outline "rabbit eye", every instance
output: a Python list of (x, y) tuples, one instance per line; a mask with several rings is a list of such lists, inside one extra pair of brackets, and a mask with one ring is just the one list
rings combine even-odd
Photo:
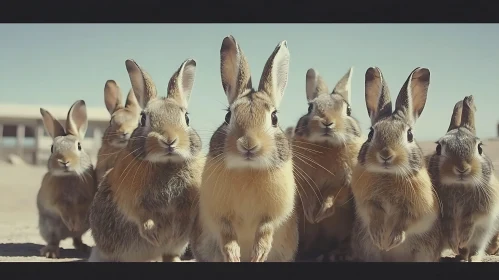
[(371, 141), (374, 134), (374, 132), (373, 128), (370, 128), (370, 131), (368, 135), (368, 142), (370, 142)]
[(407, 138), (408, 142), (413, 142), (413, 135), (411, 130), (410, 128), (407, 132)]
[(478, 146), (478, 151), (479, 155), (482, 155), (483, 151), (481, 142)]
[(231, 115), (231, 111), (228, 111), (226, 115), (225, 116), (225, 123), (228, 124), (230, 123)]
[(272, 124), (274, 127), (277, 126), (278, 121), (277, 112), (275, 111), (273, 112), (272, 112), (271, 116)]
[(311, 113), (313, 108), (313, 104), (309, 104), (308, 110), (308, 114), (310, 114)]
[(347, 110), (347, 116), (350, 116), (351, 114), (351, 109), (350, 105), (348, 105)]
[(185, 114), (185, 119), (187, 126), (189, 126), (190, 118), (189, 120), (188, 113)]
[(53, 145), (51, 145), (51, 153), (53, 153)]
[(146, 114), (143, 112), (141, 112), (140, 126), (141, 125), (143, 128), (146, 124)]
[(436, 154), (440, 156), (441, 154), (441, 147), (442, 149), (441, 144), (437, 144), (436, 149)]
[(81, 144), (79, 141), (77, 144), (79, 152), (80, 150), (81, 152), (82, 147), (81, 149)]

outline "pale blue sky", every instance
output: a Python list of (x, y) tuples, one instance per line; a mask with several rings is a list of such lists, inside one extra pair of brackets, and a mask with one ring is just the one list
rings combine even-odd
[(499, 24), (493, 24), (1, 24), (0, 31), (1, 42), (0, 64), (0, 103), (71, 105), (76, 99), (84, 99), (89, 106), (103, 106), (103, 88), (106, 80), (115, 79), (127, 94), (130, 84), (124, 63), (127, 58), (134, 59), (151, 74), (161, 95), (165, 94), (169, 78), (186, 58), (195, 58), (198, 66), (189, 108), (192, 127), (198, 128), (206, 146), (213, 130), (223, 122), (227, 103), (220, 81), (219, 49), (224, 37), (231, 34), (236, 38), (248, 59), (252, 73), (254, 85), (258, 85), (263, 65), (280, 40), (287, 40), (291, 56), (289, 81), (280, 110), (280, 123), (283, 128), (294, 124), (307, 109), (305, 94), (305, 72), (313, 66), (326, 79), (330, 90), (350, 66), (354, 67), (352, 86), (352, 113), (360, 122), (365, 134), (370, 126), (364, 99), (364, 73), (369, 66), (379, 66), (391, 89), (393, 101), (409, 73), (416, 67), (428, 67), (432, 73), (427, 105), (415, 128), (415, 137), (420, 140), (435, 140), (446, 132), (454, 104), (466, 95), (474, 94), (477, 106), (477, 132), (481, 138), (495, 137), (499, 111), (499, 50)]

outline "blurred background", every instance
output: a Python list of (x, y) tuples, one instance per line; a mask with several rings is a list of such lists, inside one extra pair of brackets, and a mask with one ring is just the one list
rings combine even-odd
[[(95, 161), (101, 138), (110, 118), (104, 104), (103, 88), (107, 79), (115, 79), (126, 96), (131, 85), (125, 66), (125, 59), (134, 59), (152, 76), (160, 95), (165, 95), (168, 82), (171, 76), (185, 59), (194, 58), (197, 62), (197, 71), (189, 107), (190, 122), (203, 139), (205, 152), (212, 133), (223, 122), (227, 101), (221, 85), (219, 53), (223, 38), (230, 34), (236, 38), (247, 58), (252, 72), (253, 85), (257, 86), (265, 63), (279, 41), (287, 40), (291, 55), (289, 81), (279, 113), (279, 120), (282, 128), (293, 126), (308, 107), (305, 95), (305, 76), (308, 68), (315, 68), (325, 79), (331, 91), (350, 66), (354, 68), (352, 83), (352, 113), (360, 122), (366, 135), (370, 124), (364, 100), (364, 73), (369, 66), (376, 66), (381, 69), (390, 89), (393, 102), (410, 72), (417, 67), (428, 67), (431, 72), (431, 82), (426, 106), (414, 129), (414, 136), (427, 153), (434, 149), (434, 142), (446, 133), (454, 104), (468, 95), (474, 94), (477, 108), (477, 133), (484, 143), (484, 152), (495, 162), (499, 161), (498, 121), (499, 109), (499, 81), (498, 77), (499, 55), (499, 24), (0, 24), (1, 47), (0, 62), (0, 260), (40, 261), (37, 251), (43, 243), (36, 229), (37, 221), (35, 200), (52, 142), (42, 124), (39, 108), (43, 107), (64, 122), (69, 108), (77, 99), (84, 99), (88, 108), (89, 126), (83, 146)], [(68, 239), (60, 246), (72, 248)], [(86, 242), (91, 246), (92, 240), (87, 236)]]

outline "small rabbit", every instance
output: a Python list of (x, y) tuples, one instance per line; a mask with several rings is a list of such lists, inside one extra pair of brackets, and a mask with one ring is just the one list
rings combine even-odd
[(222, 84), (228, 100), (229, 108), (224, 121), (211, 138), (200, 194), (200, 210), (190, 243), (193, 254), (198, 261), (253, 262), (286, 262), (294, 260), (298, 243), (297, 219), (294, 210), (294, 200), (296, 188), (293, 176), (292, 153), (288, 138), (279, 126), (277, 112), (288, 81), (289, 53), (286, 41), (280, 42), (266, 63), (257, 92), (252, 87), (250, 70), (246, 58), (233, 36), (224, 37), (221, 48), (221, 72)]
[(496, 233), (495, 228), (499, 211), (499, 182), (494, 174), (494, 168), (490, 159), (485, 155), (481, 140), (476, 136), (475, 125), (475, 106), (473, 96), (468, 96), (455, 104), (450, 125), (446, 134), (437, 141), (436, 149), (429, 161), (429, 171), (434, 185), (443, 205), (442, 231), (445, 242), (444, 246), (454, 251), (460, 261), (480, 262), (492, 237)]
[(132, 133), (138, 125), (141, 110), (132, 88), (129, 92), (126, 101), (125, 106), (122, 105), (122, 93), (118, 84), (113, 80), (108, 80), (105, 85), (104, 92), (104, 99), (106, 107), (111, 116), (111, 119), (109, 125), (102, 138), (102, 145), (98, 152), (96, 167), (96, 173), (98, 182), (100, 183), (105, 173), (114, 166), (118, 153), (126, 147)]
[(198, 190), (205, 158), (201, 155), (201, 138), (190, 125), (187, 109), (195, 77), (196, 61), (188, 58), (170, 78), (166, 97), (157, 97), (156, 87), (148, 74), (132, 60), (126, 60), (126, 66), (134, 92), (140, 105), (143, 110), (140, 115), (140, 124), (132, 133), (126, 148), (119, 153), (114, 167), (107, 173), (99, 187), (90, 211), (90, 223), (94, 239), (96, 244), (89, 259), (90, 262), (107, 261), (127, 262), (132, 261), (153, 261), (161, 258), (165, 262), (178, 262), (187, 247), (193, 221), (197, 211)]
[(360, 126), (357, 120), (351, 116), (350, 102), (352, 67), (338, 82), (331, 93), (321, 76), (313, 69), (308, 70), (306, 76), (306, 95), (308, 103), (308, 113), (300, 118), (297, 124), (293, 141), (293, 159), (295, 167), (295, 174), (300, 200), (296, 202), (304, 207), (298, 206), (300, 239), (298, 259), (307, 259), (316, 258), (324, 254), (326, 260), (347, 258), (354, 215), (353, 197), (350, 186), (352, 169), (357, 164), (357, 156), (363, 141)]
[(352, 174), (352, 189), (355, 201), (356, 215), (351, 243), (354, 256), (358, 261), (417, 262), (439, 262), (442, 249), (440, 219), (440, 204), (426, 167), (426, 163), (421, 149), (414, 138), (413, 129), (425, 106), (430, 78), (430, 71), (424, 67), (413, 70), (402, 87), (395, 102), (395, 109), (392, 113), (392, 105), (388, 88), (380, 69), (371, 67), (365, 73), (365, 99), (372, 126), (367, 140), (362, 146), (358, 156), (358, 163)]
[(40, 111), (45, 128), (48, 133), (53, 139), (50, 156), (47, 163), (48, 171), (43, 177), (40, 190), (37, 195), (37, 205), (39, 217), (39, 229), (41, 236), (48, 244), (40, 250), (41, 255), (50, 258), (59, 258), (59, 242), (69, 237), (73, 238), (73, 244), (76, 249), (86, 253), (90, 253), (90, 248), (82, 242), (81, 236), (89, 229), (88, 216), (89, 209), (96, 190), (96, 181), (94, 169), (89, 156), (85, 151), (81, 142), (84, 138), (88, 125), (86, 106), (84, 100), (77, 100), (69, 110), (66, 122), (66, 128), (46, 110), (40, 107)]

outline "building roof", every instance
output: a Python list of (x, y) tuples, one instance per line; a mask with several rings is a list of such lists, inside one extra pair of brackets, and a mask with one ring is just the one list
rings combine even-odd
[[(44, 105), (21, 104), (0, 104), (0, 118), (4, 119), (8, 118), (23, 119), (41, 119), (40, 108), (43, 108), (48, 111), (56, 118), (60, 120), (64, 120), (67, 118), (67, 114), (71, 105), (67, 106), (54, 105), (50, 105), (42, 104)], [(110, 117), (109, 113), (105, 107), (106, 106), (98, 107), (87, 107), (87, 116), (89, 121), (109, 121)]]

